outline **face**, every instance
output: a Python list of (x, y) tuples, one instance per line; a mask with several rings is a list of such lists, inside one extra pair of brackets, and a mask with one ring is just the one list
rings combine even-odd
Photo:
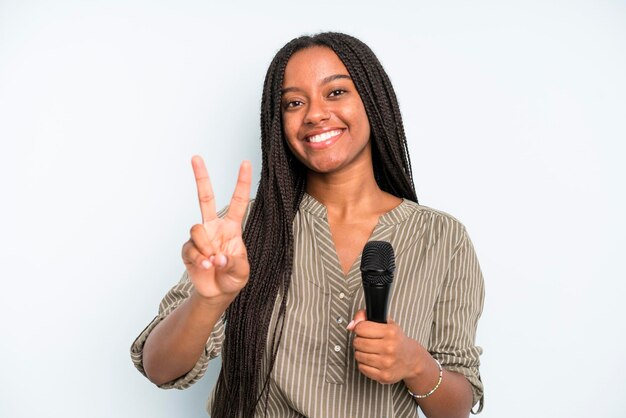
[(333, 173), (360, 167), (371, 170), (370, 125), (361, 99), (343, 63), (331, 49), (324, 47), (312, 47), (296, 52), (289, 60), (285, 70), (282, 93), (282, 113), (284, 133), (291, 151), (307, 168), (318, 173)]

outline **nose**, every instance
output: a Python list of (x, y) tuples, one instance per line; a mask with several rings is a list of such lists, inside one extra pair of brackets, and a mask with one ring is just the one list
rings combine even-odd
[(305, 124), (315, 125), (321, 122), (330, 118), (330, 113), (326, 105), (323, 100), (318, 99), (310, 100), (304, 120)]

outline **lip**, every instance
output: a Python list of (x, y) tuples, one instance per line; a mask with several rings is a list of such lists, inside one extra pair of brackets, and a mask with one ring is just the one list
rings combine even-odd
[[(335, 144), (343, 135), (346, 129), (344, 128), (327, 128), (323, 129), (313, 130), (308, 132), (304, 138), (303, 143), (308, 147), (312, 149), (322, 149), (327, 148)], [(328, 133), (336, 131), (339, 132), (327, 139), (320, 142), (309, 142), (308, 138), (322, 134)]]

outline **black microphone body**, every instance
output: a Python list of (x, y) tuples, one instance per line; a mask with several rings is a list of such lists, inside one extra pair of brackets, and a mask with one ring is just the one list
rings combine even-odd
[(388, 311), (388, 302), (395, 269), (395, 258), (393, 250), (390, 243), (382, 241), (370, 241), (365, 245), (362, 256), (360, 269), (361, 269), (364, 294), (365, 298), (367, 320), (382, 323), (387, 323)]
[(364, 283), (363, 286), (365, 298), (367, 320), (382, 323), (387, 323), (388, 311), (388, 302), (391, 286), (390, 284), (382, 286), (369, 286)]

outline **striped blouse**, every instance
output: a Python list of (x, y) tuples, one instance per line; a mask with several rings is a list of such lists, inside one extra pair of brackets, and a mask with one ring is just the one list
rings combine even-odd
[[(294, 221), (294, 262), (292, 283), (289, 291), (283, 335), (270, 379), (268, 417), (419, 417), (417, 406), (402, 382), (385, 386), (366, 377), (358, 371), (352, 347), (352, 334), (345, 328), (357, 310), (365, 308), (358, 256), (346, 277), (342, 271), (332, 240), (325, 207), (306, 193)], [(474, 403), (482, 402), (483, 388), (478, 369), (481, 348), (474, 344), (477, 322), (482, 310), (484, 294), (483, 278), (471, 243), (463, 226), (451, 216), (404, 199), (397, 207), (380, 217), (370, 239), (391, 242), (396, 256), (396, 267), (389, 305), (389, 314), (408, 336), (419, 342), (448, 370), (463, 374), (472, 385)], [(139, 336), (131, 346), (131, 357), (138, 370), (145, 374), (142, 365), (142, 348), (149, 334), (156, 325), (190, 295), (193, 287), (185, 273), (180, 282), (169, 291), (160, 304), (158, 315)], [(185, 375), (160, 387), (182, 389), (188, 387), (204, 375), (210, 359), (219, 356), (224, 336), (224, 323), (220, 319), (206, 344), (206, 349), (192, 370)], [(277, 317), (279, 304), (275, 304), (271, 330)], [(257, 413), (263, 417), (264, 402), (260, 402)]]

